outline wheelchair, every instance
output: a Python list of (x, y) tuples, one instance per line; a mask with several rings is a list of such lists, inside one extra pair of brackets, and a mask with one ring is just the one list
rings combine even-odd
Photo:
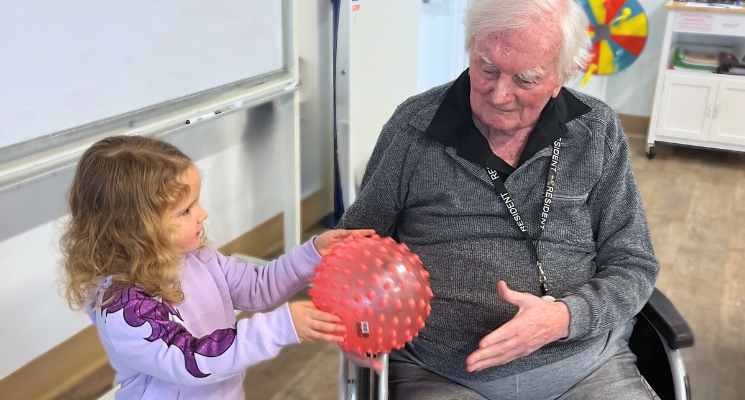
[[(655, 288), (649, 300), (638, 315), (629, 343), (631, 349), (637, 357), (637, 366), (648, 387), (656, 399), (665, 400), (690, 400), (690, 387), (679, 349), (693, 346), (694, 340), (693, 332), (674, 306), (664, 294)], [(340, 366), (338, 400), (388, 400), (388, 354), (382, 354), (383, 370), (379, 375), (366, 368), (357, 367), (350, 362), (340, 353)]]

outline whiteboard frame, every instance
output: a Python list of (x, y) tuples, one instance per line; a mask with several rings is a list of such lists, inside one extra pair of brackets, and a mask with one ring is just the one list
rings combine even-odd
[(279, 97), (295, 92), (299, 89), (293, 0), (282, 0), (282, 20), (283, 60), (281, 69), (199, 92), (101, 120), (46, 135), (0, 148), (0, 193), (21, 187), (34, 180), (74, 167), (85, 149), (102, 138), (117, 135), (134, 135), (153, 137), (175, 132), (186, 127), (185, 120), (217, 110), (222, 111), (215, 118), (271, 101)]

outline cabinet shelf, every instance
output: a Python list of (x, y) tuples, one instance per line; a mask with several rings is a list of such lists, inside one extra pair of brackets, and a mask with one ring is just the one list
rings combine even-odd
[(692, 79), (703, 78), (711, 78), (721, 80), (729, 80), (738, 82), (741, 81), (745, 81), (745, 76), (711, 73), (713, 72), (691, 70), (677, 69), (675, 70), (671, 69), (667, 69), (665, 72), (666, 77), (687, 77)]
[(668, 69), (664, 72), (666, 76), (670, 76), (689, 77), (693, 79), (703, 77), (713, 77), (722, 76), (724, 75), (705, 71), (690, 70), (680, 69)]

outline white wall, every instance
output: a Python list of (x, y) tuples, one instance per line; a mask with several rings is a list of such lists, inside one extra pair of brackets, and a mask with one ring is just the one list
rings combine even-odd
[[(89, 325), (90, 321), (83, 313), (71, 311), (58, 291), (57, 243), (66, 213), (65, 195), (72, 178), (72, 170), (67, 171), (0, 194), (0, 340), (0, 379)], [(224, 115), (187, 128), (164, 139), (176, 145), (195, 160), (203, 175), (202, 202), (210, 214), (207, 225), (209, 238), (219, 247), (281, 212), (283, 203), (283, 151), (285, 132), (293, 128), (292, 94), (282, 98), (282, 105), (265, 104), (237, 113)], [(302, 66), (301, 143), (302, 192), (304, 196), (330, 185), (332, 147), (331, 82), (331, 6), (327, 0), (306, 0), (299, 2), (299, 54), (304, 61)]]
[(333, 10), (330, 0), (303, 0), (295, 2), (298, 9), (298, 43), (300, 80), (302, 87), (300, 94), (301, 174), (302, 192), (303, 198), (321, 188), (327, 188), (330, 211), (333, 203), (333, 131)]
[(219, 119), (211, 120), (204, 124), (196, 124), (193, 129), (164, 138), (181, 149), (195, 161), (203, 176), (202, 204), (211, 215), (206, 223), (208, 235), (217, 247), (221, 246), (282, 211), (283, 203), (283, 167), (282, 158), (284, 143), (284, 133), (293, 129), (291, 96), (285, 96), (281, 107), (276, 107), (272, 102), (255, 107), (245, 112)]
[(398, 105), (417, 93), (417, 80), (420, 1), (382, 0), (358, 1), (343, 0), (341, 6), (337, 55), (337, 121), (340, 177), (345, 206), (349, 206), (354, 200), (369, 159), (381, 130)]
[(639, 0), (647, 15), (648, 21), (648, 37), (645, 48), (640, 56), (629, 68), (615, 75), (609, 76), (606, 92), (606, 101), (616, 112), (621, 113), (644, 116), (651, 116), (653, 100), (658, 68), (661, 56), (667, 12), (663, 5), (669, 0)]
[[(595, 76), (582, 91), (603, 98), (616, 112), (650, 117), (651, 113), (659, 60), (660, 60), (667, 13), (663, 5), (669, 0), (638, 0), (647, 13), (649, 31), (647, 43), (641, 55), (630, 67), (618, 74), (607, 77), (605, 84)], [(421, 6), (420, 27), (418, 91), (421, 92), (439, 84), (445, 83), (455, 78), (459, 72), (454, 66), (462, 59), (463, 42), (458, 35), (462, 34), (463, 26), (462, 7), (466, 6), (467, 0), (431, 0)], [(580, 78), (572, 86), (579, 87)]]
[(419, 54), (417, 91), (421, 93), (431, 88), (448, 82), (454, 79), (464, 70), (468, 67), (468, 58), (465, 48), (465, 31), (463, 23), (468, 0), (431, 0), (426, 3), (422, 3), (421, 8), (419, 32)]

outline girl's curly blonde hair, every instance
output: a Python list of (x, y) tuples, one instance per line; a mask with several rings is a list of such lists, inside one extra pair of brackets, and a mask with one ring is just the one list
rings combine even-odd
[(162, 141), (134, 136), (115, 136), (98, 141), (86, 151), (79, 162), (69, 194), (71, 218), (61, 241), (63, 261), (65, 295), (71, 308), (79, 309), (85, 306), (86, 301), (95, 299), (95, 291), (104, 277), (113, 276), (113, 286), (135, 286), (174, 304), (184, 300), (178, 279), (180, 263), (183, 255), (175, 245), (175, 232), (170, 222), (170, 212), (190, 194), (188, 185), (179, 181), (178, 177), (195, 164), (176, 147)]

